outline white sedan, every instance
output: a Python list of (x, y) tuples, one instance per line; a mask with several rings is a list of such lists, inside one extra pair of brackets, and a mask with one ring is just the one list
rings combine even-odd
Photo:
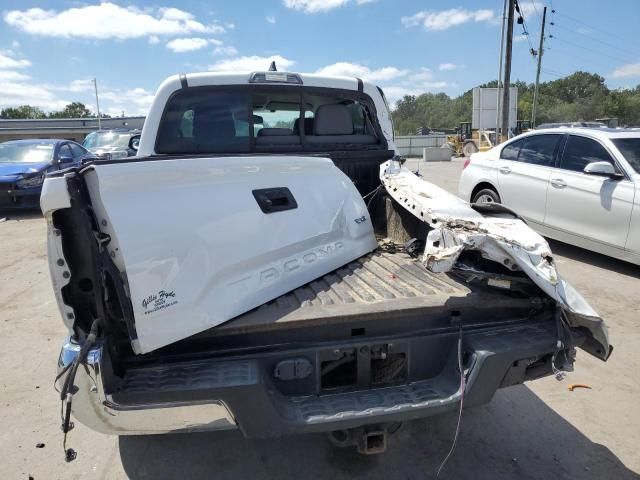
[(514, 138), (487, 151), (474, 154), (466, 161), (459, 183), (459, 195), (472, 203), (499, 202), (510, 208), (526, 220), (529, 225), (544, 236), (571, 244), (640, 265), (640, 131), (620, 129), (556, 128), (530, 132)]

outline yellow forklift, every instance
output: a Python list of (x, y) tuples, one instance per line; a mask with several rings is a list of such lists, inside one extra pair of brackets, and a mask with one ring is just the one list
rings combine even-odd
[[(492, 130), (484, 130), (472, 129), (472, 122), (461, 122), (454, 135), (448, 135), (447, 140), (443, 147), (450, 148), (455, 156), (462, 156), (467, 157), (479, 151), (487, 151), (503, 141), (507, 140), (507, 138), (497, 138), (496, 132)], [(530, 121), (522, 120), (518, 120), (514, 134), (518, 135), (531, 129), (531, 125)]]
[(455, 156), (463, 156), (468, 157), (474, 153), (488, 150), (496, 144), (496, 135), (494, 131), (484, 130), (473, 130), (471, 122), (461, 122), (454, 135), (448, 135), (446, 143), (443, 146), (443, 148), (450, 148)]

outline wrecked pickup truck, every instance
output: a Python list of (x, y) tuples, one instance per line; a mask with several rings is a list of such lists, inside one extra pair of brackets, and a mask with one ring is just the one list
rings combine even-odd
[(501, 205), (470, 205), (418, 177), (405, 167), (395, 148), (390, 112), (382, 90), (359, 79), (268, 71), (243, 74), (201, 73), (169, 77), (159, 88), (144, 126), (137, 156), (116, 161), (100, 160), (48, 176), (40, 203), (48, 224), (48, 255), (54, 292), (69, 336), (61, 346), (56, 383), (61, 392), (63, 432), (71, 430), (70, 414), (95, 431), (118, 435), (235, 429), (252, 438), (311, 432), (332, 432), (333, 441), (370, 453), (383, 451), (390, 425), (489, 402), (497, 389), (550, 375), (560, 378), (573, 367), (577, 346), (606, 361), (611, 351), (604, 323), (580, 295), (559, 276), (547, 242)]

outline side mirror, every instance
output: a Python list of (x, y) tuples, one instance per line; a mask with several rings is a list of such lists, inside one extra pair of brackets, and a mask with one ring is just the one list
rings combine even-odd
[(63, 164), (72, 163), (74, 160), (72, 156), (66, 155), (63, 154), (58, 157), (58, 162), (59, 164)]
[(129, 149), (137, 152), (138, 151), (141, 135), (138, 134), (131, 137), (129, 141), (128, 146)]
[(586, 174), (604, 176), (611, 178), (622, 178), (622, 175), (616, 171), (615, 167), (611, 163), (604, 161), (596, 161), (598, 162), (593, 162), (586, 165), (583, 171)]

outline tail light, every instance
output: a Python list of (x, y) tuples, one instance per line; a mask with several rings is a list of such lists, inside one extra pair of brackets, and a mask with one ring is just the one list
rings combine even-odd
[(463, 166), (463, 170), (470, 164), (471, 160), (471, 158), (467, 158), (464, 162)]

